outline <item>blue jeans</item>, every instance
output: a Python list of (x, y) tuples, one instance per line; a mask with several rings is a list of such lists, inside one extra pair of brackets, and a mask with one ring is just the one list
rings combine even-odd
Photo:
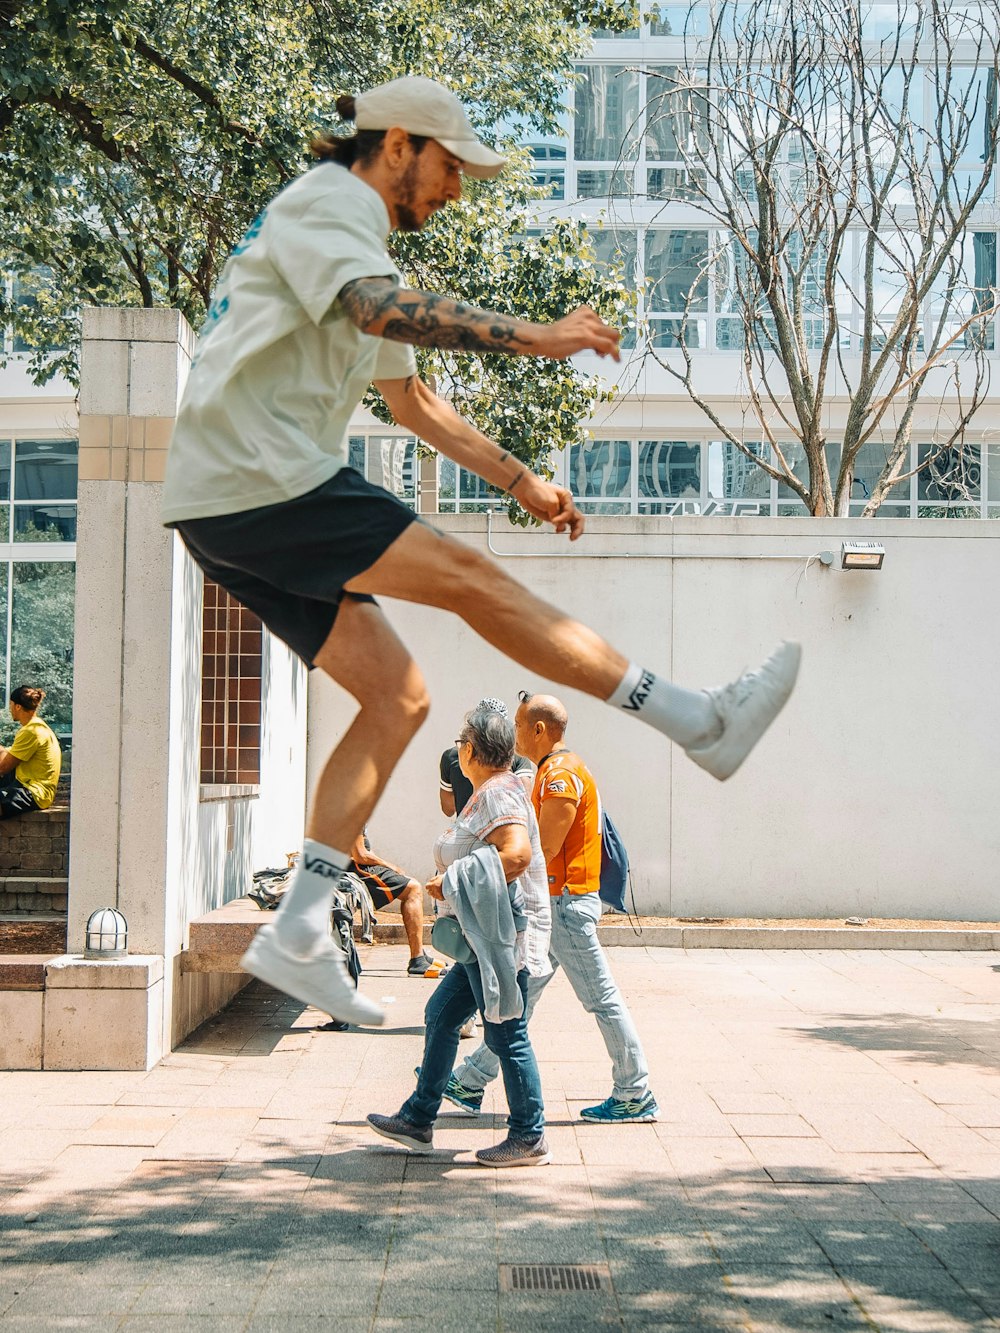
[[(425, 1127), (434, 1124), (457, 1053), (460, 1027), (478, 1010), (482, 1013), (484, 1001), (478, 964), (454, 964), (439, 983), (425, 1009), (425, 1047), (416, 1089), (398, 1113), (414, 1125)], [(533, 1142), (544, 1132), (544, 1114), (539, 1073), (527, 1030), (527, 1009), (520, 1017), (495, 1024), (484, 1019), (485, 1042), (495, 1062), (495, 1071), (502, 1069), (509, 1110), (508, 1128), (511, 1138)], [(518, 984), (527, 1005), (527, 973), (523, 969), (518, 975)]]
[[(612, 1062), (613, 1096), (621, 1101), (642, 1097), (648, 1089), (648, 1071), (641, 1043), (627, 1007), (611, 973), (605, 953), (598, 941), (596, 929), (602, 910), (597, 892), (573, 896), (565, 889), (560, 897), (552, 897), (552, 929), (550, 959), (554, 969), (562, 965), (577, 997), (586, 1011), (594, 1014)], [(455, 1070), (456, 1079), (469, 1089), (482, 1088), (498, 1074), (498, 1063), (487, 1045), (482, 1045)], [(541, 993), (551, 976), (528, 978), (526, 1018), (530, 1017)]]

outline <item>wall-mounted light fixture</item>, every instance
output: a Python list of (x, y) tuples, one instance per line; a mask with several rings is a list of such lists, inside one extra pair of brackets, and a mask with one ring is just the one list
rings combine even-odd
[(885, 550), (881, 543), (869, 540), (844, 541), (841, 550), (841, 570), (878, 570), (882, 568)]
[(87, 921), (84, 956), (89, 959), (99, 959), (120, 958), (127, 955), (127, 924), (124, 915), (114, 908), (107, 907), (92, 912)]

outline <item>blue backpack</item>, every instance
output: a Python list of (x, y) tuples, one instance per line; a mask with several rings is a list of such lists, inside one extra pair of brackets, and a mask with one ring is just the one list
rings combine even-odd
[(627, 914), (626, 899), (626, 889), (629, 877), (629, 859), (621, 835), (607, 812), (603, 810), (602, 835), (602, 850), (599, 893), (600, 900), (615, 912)]

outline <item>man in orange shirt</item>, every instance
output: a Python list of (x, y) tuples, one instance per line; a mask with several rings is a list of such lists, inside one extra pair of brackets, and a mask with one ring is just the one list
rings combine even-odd
[[(659, 1108), (648, 1084), (648, 1070), (639, 1037), (596, 935), (602, 909), (598, 894), (601, 867), (602, 815), (600, 796), (593, 777), (580, 757), (563, 743), (569, 715), (555, 696), (522, 694), (515, 720), (516, 751), (538, 766), (532, 794), (548, 876), (552, 913), (550, 957), (554, 969), (561, 965), (584, 1008), (595, 1016), (611, 1058), (614, 1084), (611, 1096), (598, 1105), (585, 1108), (581, 1113), (583, 1119), (603, 1123), (646, 1122), (656, 1120)], [(454, 1071), (444, 1096), (474, 1115), (480, 1109), (484, 1087), (498, 1072), (496, 1057), (483, 1045)], [(528, 983), (527, 1011), (529, 1016), (551, 974)]]

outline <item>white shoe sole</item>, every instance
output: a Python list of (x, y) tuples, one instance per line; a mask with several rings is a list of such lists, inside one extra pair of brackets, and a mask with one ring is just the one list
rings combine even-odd
[(513, 1161), (483, 1161), (477, 1157), (475, 1161), (477, 1165), (494, 1169), (506, 1169), (543, 1166), (551, 1163), (551, 1153), (547, 1152), (541, 1156)]
[(607, 1119), (600, 1117), (591, 1117), (581, 1113), (580, 1120), (585, 1123), (607, 1125), (617, 1125), (647, 1123), (655, 1123), (658, 1118), (658, 1113), (652, 1113), (617, 1119)]
[(783, 708), (795, 685), (801, 658), (801, 645), (785, 641), (754, 674), (759, 677), (753, 692), (729, 716), (723, 719), (723, 735), (706, 747), (685, 749), (688, 757), (718, 780), (725, 781), (736, 772)]
[(319, 955), (307, 960), (299, 959), (285, 952), (275, 939), (273, 926), (260, 928), (241, 960), (241, 967), (252, 975), (303, 1003), (314, 1007), (336, 1019), (362, 1026), (382, 1026), (385, 1018), (384, 1011), (360, 994), (349, 977), (341, 953), (332, 945)]
[(481, 1117), (482, 1113), (481, 1106), (474, 1108), (452, 1097), (446, 1092), (442, 1094), (443, 1100), (447, 1101), (449, 1105), (456, 1108), (466, 1115), (474, 1117)]

